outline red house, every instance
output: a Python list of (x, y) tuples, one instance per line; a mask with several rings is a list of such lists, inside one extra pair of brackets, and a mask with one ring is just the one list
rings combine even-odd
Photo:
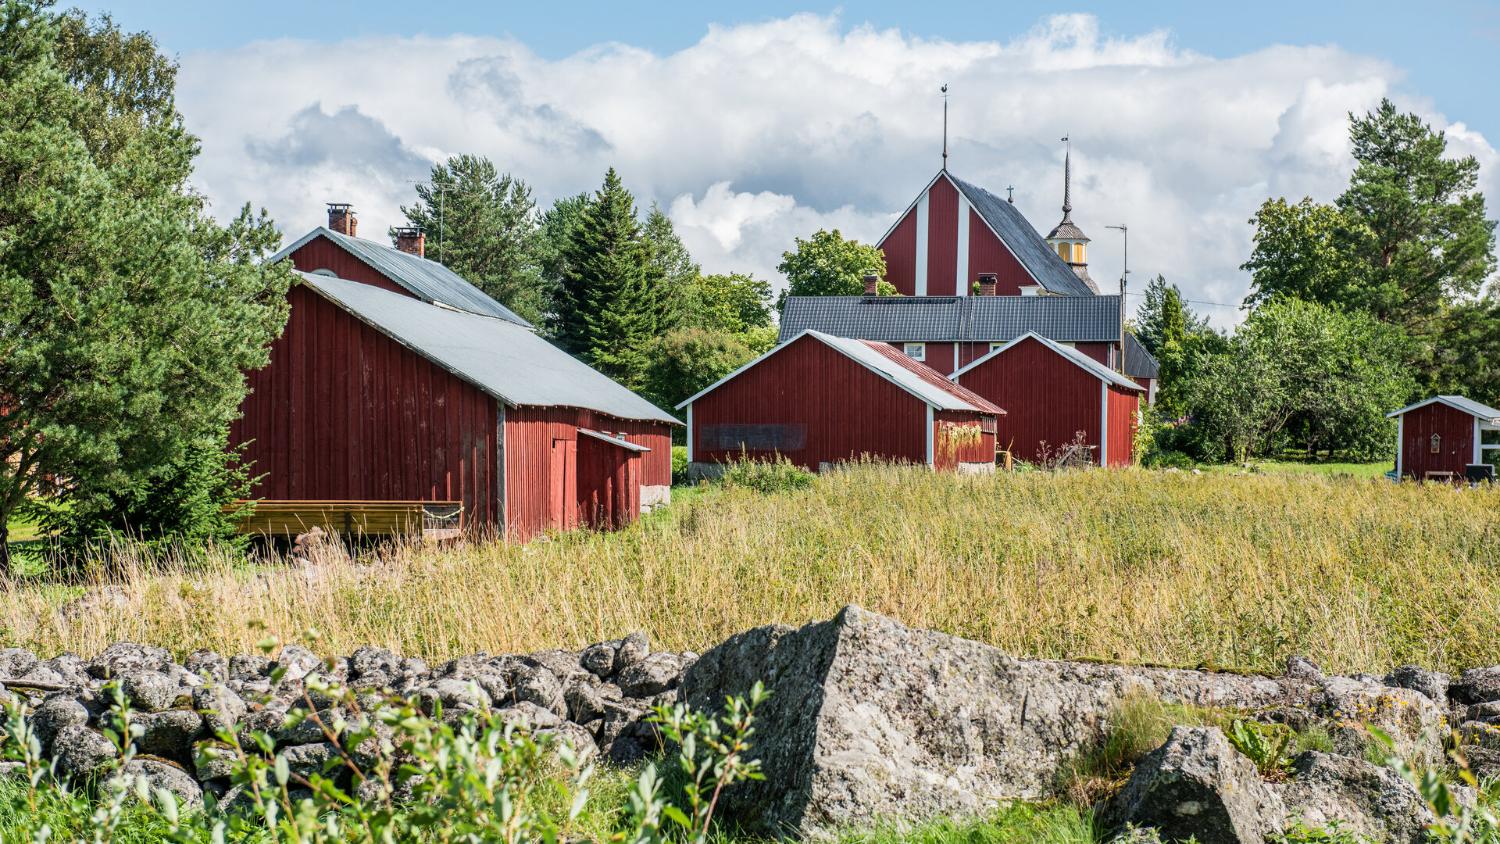
[(689, 459), (695, 472), (712, 474), (721, 464), (748, 456), (755, 459), (779, 455), (812, 470), (865, 456), (966, 472), (993, 471), (996, 418), (1006, 414), (1000, 407), (951, 382), (885, 344), (837, 337), (809, 330), (770, 351), (678, 405), (687, 410)]
[(270, 365), (247, 375), (250, 392), (230, 433), (258, 476), (255, 497), (270, 502), (461, 502), (463, 528), (524, 538), (549, 528), (616, 527), (670, 497), (671, 416), (537, 336), (528, 323), (443, 266), (423, 258), (420, 234), (401, 240), (411, 253), (353, 237), (353, 213), (345, 206), (333, 206), (329, 221), (344, 230), (318, 228), (280, 253), (304, 273), (289, 295), (291, 314), (286, 330), (272, 346)]
[(1058, 449), (1074, 441), (1080, 431), (1096, 466), (1126, 466), (1134, 463), (1133, 444), (1143, 387), (1081, 352), (1030, 331), (958, 370), (952, 377), (960, 385), (1009, 410), (998, 422), (997, 443), (1022, 461), (1042, 460), (1044, 448), (1055, 454)]
[(1471, 466), (1492, 478), (1494, 470), (1481, 468), (1492, 464), (1500, 447), (1500, 436), (1494, 437), (1495, 442), (1485, 443), (1485, 432), (1500, 432), (1500, 410), (1456, 395), (1440, 395), (1392, 412), (1387, 417), (1398, 419), (1396, 476), (1424, 480), (1454, 480), (1468, 477)]

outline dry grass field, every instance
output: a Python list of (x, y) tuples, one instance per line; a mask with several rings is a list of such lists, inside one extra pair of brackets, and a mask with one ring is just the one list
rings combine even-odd
[(346, 652), (368, 642), (434, 658), (472, 651), (511, 652), (582, 645), (642, 628), (665, 647), (703, 649), (732, 632), (773, 621), (795, 624), (825, 617), (853, 602), (903, 620), (992, 643), (1016, 654), (1277, 670), (1291, 653), (1307, 654), (1332, 671), (1377, 671), (1406, 661), (1448, 669), (1500, 661), (1500, 489), (1474, 491), (1343, 477), (1207, 474), (1134, 470), (958, 477), (899, 467), (863, 466), (822, 476), (810, 488), (770, 493), (718, 486), (680, 492), (675, 505), (618, 534), (572, 534), (519, 545), (494, 543), (444, 549), (402, 548), (355, 563), (329, 553), (311, 571), (208, 554), (188, 568), (153, 565), (127, 554), (115, 560), (115, 573), (81, 586), (26, 579), (0, 587), (0, 642), (48, 654), (66, 650), (88, 655), (121, 638), (160, 644), (183, 654), (199, 647), (246, 652), (269, 631), (288, 638), (316, 629), (321, 651)]

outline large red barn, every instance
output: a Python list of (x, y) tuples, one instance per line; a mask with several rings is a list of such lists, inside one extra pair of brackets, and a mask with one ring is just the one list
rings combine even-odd
[(1043, 457), (1044, 449), (1053, 453), (1073, 442), (1080, 432), (1096, 466), (1125, 466), (1134, 463), (1134, 441), (1142, 387), (1080, 351), (1029, 332), (956, 371), (952, 377), (959, 384), (1008, 410), (997, 426), (997, 443), (1021, 460), (1036, 461)]
[(1396, 468), (1397, 476), (1422, 480), (1431, 479), (1452, 480), (1465, 478), (1471, 466), (1492, 465), (1500, 443), (1485, 443), (1485, 432), (1500, 432), (1500, 410), (1456, 395), (1440, 395), (1387, 414), (1398, 421)]
[(816, 331), (809, 331), (780, 345), (679, 405), (687, 410), (689, 458), (696, 472), (713, 472), (719, 465), (747, 456), (754, 460), (779, 455), (804, 468), (815, 469), (864, 457), (966, 471), (993, 471), (995, 420), (1006, 411), (911, 360), (887, 344), (833, 337)]
[[(231, 433), (257, 476), (255, 498), (280, 502), (458, 501), (466, 529), (524, 538), (550, 528), (617, 526), (670, 497), (672, 416), (538, 337), (526, 322), (446, 268), (421, 256), (419, 237), (410, 253), (320, 227), (282, 252), (304, 275), (289, 295), (291, 314), (284, 334), (272, 345), (270, 365), (247, 375), (250, 390)], [(337, 206), (330, 222), (347, 222), (334, 215), (353, 213)]]

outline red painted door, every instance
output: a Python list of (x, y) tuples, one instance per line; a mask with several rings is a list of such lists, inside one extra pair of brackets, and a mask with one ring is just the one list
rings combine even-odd
[(563, 530), (573, 529), (577, 525), (576, 440), (556, 438), (552, 442), (549, 473), (549, 526)]

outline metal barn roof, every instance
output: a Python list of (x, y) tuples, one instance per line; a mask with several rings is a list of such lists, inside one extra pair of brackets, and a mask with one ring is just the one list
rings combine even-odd
[(1015, 206), (984, 189), (948, 174), (949, 178), (1039, 284), (1051, 293), (1076, 296), (1093, 296), (1096, 292), (1087, 286), (1049, 245)]
[(956, 379), (962, 374), (983, 364), (991, 359), (1004, 353), (1026, 339), (1033, 338), (1051, 350), (1100, 379), (1121, 388), (1145, 392), (1145, 388), (1100, 362), (1073, 348), (1060, 344), (1033, 332), (1027, 333), (990, 352), (954, 372), (951, 377)]
[(810, 329), (838, 336), (889, 342), (1005, 342), (1032, 331), (1062, 342), (1118, 342), (1120, 329), (1119, 296), (788, 296), (780, 321), (780, 337), (783, 341)]
[(780, 351), (804, 335), (817, 339), (938, 410), (964, 411), (1000, 415), (1005, 411), (972, 391), (948, 381), (929, 368), (908, 359), (897, 350), (864, 340), (837, 337), (810, 329), (780, 344), (677, 405), (681, 409)]
[(464, 311), (503, 319), (528, 328), (532, 327), (530, 323), (442, 264), (373, 241), (346, 235), (320, 226), (272, 256), (271, 261), (279, 261), (317, 237), (325, 237), (375, 269), (424, 302), (441, 304)]
[(1387, 414), (1387, 418), (1393, 418), (1422, 407), (1435, 403), (1442, 403), (1480, 419), (1487, 424), (1500, 426), (1500, 410), (1458, 395), (1440, 395), (1412, 404)]
[(1134, 334), (1127, 332), (1125, 336), (1124, 367), (1126, 373), (1132, 377), (1159, 379), (1160, 365), (1154, 357), (1139, 341)]
[(509, 405), (584, 408), (621, 419), (658, 421), (680, 425), (674, 417), (553, 345), (519, 323), (424, 303), (371, 285), (317, 274), (300, 273), (303, 283), (359, 319), (408, 348)]

